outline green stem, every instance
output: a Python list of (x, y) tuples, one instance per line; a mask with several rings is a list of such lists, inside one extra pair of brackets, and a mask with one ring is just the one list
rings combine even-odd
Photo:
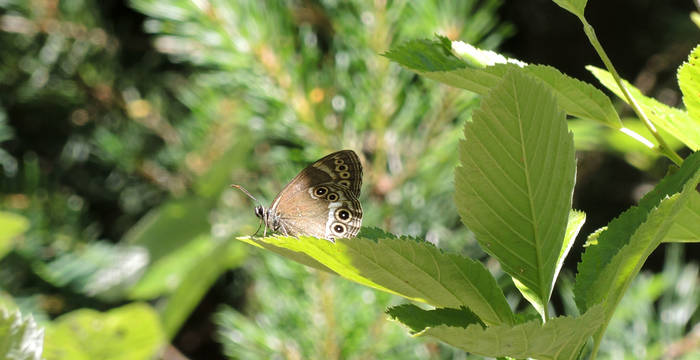
[(672, 161), (679, 166), (683, 163), (683, 159), (670, 148), (636, 101), (631, 95), (626, 86), (622, 83), (621, 79), (597, 38), (593, 27), (581, 16), (579, 18), (583, 24), (584, 31), (599, 56), (621, 90), (627, 102), (632, 108), (658, 142), (658, 150)]

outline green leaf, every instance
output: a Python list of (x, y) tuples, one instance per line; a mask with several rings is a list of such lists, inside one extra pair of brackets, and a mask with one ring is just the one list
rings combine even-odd
[(688, 61), (679, 68), (677, 77), (678, 77), (679, 86), (683, 95), (683, 101), (690, 116), (699, 127), (700, 125), (700, 69), (698, 68), (700, 65), (700, 44), (692, 50), (688, 58)]
[(21, 313), (17, 310), (10, 312), (3, 308), (0, 308), (0, 358), (10, 360), (37, 360), (41, 359), (43, 348), (44, 336), (44, 332), (43, 328), (39, 327), (31, 316), (23, 318)]
[(570, 12), (580, 18), (584, 18), (584, 13), (587, 2), (587, 0), (553, 0), (556, 4)]
[(103, 313), (89, 309), (77, 310), (61, 316), (48, 326), (46, 330), (45, 349), (44, 357), (48, 360), (65, 360), (88, 359), (115, 360), (145, 360), (152, 359), (165, 344), (165, 337), (156, 312), (148, 305), (141, 303), (132, 303)]
[(49, 263), (36, 262), (32, 265), (34, 270), (46, 281), (58, 287), (70, 286), (75, 291), (102, 299), (112, 300), (122, 298), (124, 291), (129, 287), (140, 277), (148, 262), (148, 255), (143, 247), (133, 246), (127, 246), (98, 241), (99, 242), (90, 243), (75, 251), (64, 253)]
[[(183, 246), (174, 250), (157, 261), (151, 264), (146, 272), (139, 280), (129, 291), (129, 298), (133, 300), (149, 300), (165, 294), (170, 294), (178, 288), (182, 283), (183, 279), (202, 263), (209, 262), (209, 258), (215, 251), (221, 251), (218, 244), (209, 236), (205, 235), (201, 235), (194, 240)], [(244, 252), (241, 248), (241, 258)]]
[(560, 270), (566, 257), (574, 243), (577, 236), (586, 219), (586, 215), (584, 212), (575, 210), (570, 210), (564, 240), (555, 268), (554, 279), (557, 279)]
[(580, 317), (559, 317), (550, 319), (543, 325), (539, 319), (512, 326), (501, 325), (484, 328), (479, 325), (471, 325), (466, 328), (442, 325), (427, 328), (418, 334), (422, 336), (427, 335), (471, 353), (491, 357), (533, 358), (540, 359), (577, 359), (583, 346), (596, 329), (604, 320), (602, 308), (598, 306), (591, 309)]
[(512, 324), (515, 320), (502, 292), (489, 272), (481, 263), (455, 254), (444, 253), (428, 242), (405, 238), (388, 237), (374, 240), (362, 237), (337, 240), (335, 244), (326, 240), (303, 236), (297, 237), (273, 236), (264, 238), (239, 238), (239, 240), (273, 251), (307, 265), (313, 263), (317, 268), (328, 269), (352, 281), (413, 300), (427, 303), (434, 306), (457, 308), (464, 306), (473, 311), (485, 324)]
[(187, 244), (201, 234), (210, 232), (210, 224), (207, 218), (211, 207), (209, 201), (195, 197), (189, 197), (170, 201), (149, 212), (123, 237), (122, 242), (127, 244), (140, 245), (148, 249), (151, 262), (155, 262), (172, 251)]
[(568, 76), (562, 73), (554, 67), (542, 65), (529, 65), (523, 69), (529, 74), (536, 77), (547, 84), (556, 97), (560, 107), (570, 115), (582, 118), (600, 122), (614, 129), (621, 129), (622, 123), (609, 97), (592, 85)]
[[(651, 122), (667, 132), (682, 142), (694, 151), (700, 150), (700, 118), (691, 118), (687, 112), (666, 105), (652, 98), (645, 96), (636, 88), (626, 81), (622, 80), (623, 84), (627, 87), (631, 95), (638, 103)], [(590, 65), (585, 67), (606, 87), (627, 103), (627, 101), (622, 92), (615, 82), (612, 76), (605, 70)]]
[(438, 36), (437, 40), (420, 39), (408, 41), (382, 55), (406, 67), (419, 71), (447, 71), (466, 67), (468, 65), (453, 54), (450, 42), (447, 38)]
[(441, 325), (466, 328), (470, 325), (477, 324), (483, 327), (484, 325), (476, 315), (467, 309), (463, 307), (459, 309), (446, 308), (442, 308), (431, 310), (424, 310), (412, 304), (404, 304), (399, 306), (395, 306), (387, 309), (387, 313), (391, 318), (400, 322), (409, 327), (412, 333), (418, 333), (426, 328)]
[(678, 214), (677, 220), (671, 227), (668, 233), (664, 239), (664, 242), (700, 242), (700, 193), (695, 192), (688, 194), (689, 197), (687, 205), (688, 210)]
[(185, 321), (207, 292), (224, 271), (238, 266), (245, 258), (247, 254), (242, 244), (225, 239), (214, 240), (205, 236), (213, 245), (205, 256), (201, 257), (197, 263), (191, 267), (179, 283), (179, 285), (168, 299), (166, 304), (160, 311), (164, 329), (168, 338), (172, 339)]
[(452, 61), (452, 54), (443, 56), (440, 61), (423, 61), (427, 54), (447, 54), (447, 45), (442, 42), (424, 40), (420, 46), (403, 45), (391, 51), (392, 56), (387, 56), (403, 66), (431, 79), (480, 94), (485, 95), (494, 87), (498, 85), (508, 71), (521, 70), (545, 82), (555, 96), (563, 110), (573, 116), (597, 121), (615, 129), (622, 128), (622, 123), (609, 98), (604, 93), (593, 86), (563, 74), (553, 67), (540, 65), (528, 65), (516, 59), (507, 58), (494, 52), (482, 50), (461, 42), (452, 42), (452, 49), (467, 60), (462, 66), (443, 66), (442, 63)]
[[(612, 276), (608, 273), (600, 271), (607, 266), (623, 247), (630, 243), (632, 236), (647, 219), (652, 210), (660, 204), (663, 199), (683, 190), (684, 186), (694, 187), (698, 182), (700, 175), (700, 153), (696, 152), (684, 160), (682, 167), (675, 173), (666, 177), (651, 191), (642, 198), (638, 206), (632, 207), (610, 222), (605, 229), (597, 231), (589, 240), (589, 245), (583, 255), (578, 267), (574, 290), (577, 305), (582, 312), (604, 299), (596, 296), (592, 289), (599, 284), (612, 281)], [(697, 200), (690, 193), (684, 198), (691, 210)], [(686, 216), (691, 216), (682, 211), (678, 216), (681, 220)], [(672, 227), (687, 225), (679, 223)], [(674, 235), (674, 231), (670, 231), (670, 235)]]
[(602, 302), (605, 311), (606, 321), (597, 331), (596, 338), (600, 341), (607, 325), (630, 284), (648, 257), (664, 240), (680, 217), (693, 210), (689, 207), (690, 194), (696, 193), (695, 187), (700, 179), (700, 171), (694, 179), (694, 183), (687, 184), (682, 192), (663, 200), (658, 207), (652, 210), (644, 223), (639, 226), (634, 233), (629, 243), (620, 249), (606, 266), (599, 269), (600, 274), (606, 274), (588, 289), (588, 304), (597, 301)]
[(473, 121), (465, 125), (465, 139), (460, 145), (461, 166), (457, 168), (455, 177), (457, 206), (464, 223), (473, 232), (484, 250), (498, 259), (505, 271), (512, 276), (522, 293), (542, 315), (551, 293), (558, 261), (562, 253), (576, 170), (572, 134), (567, 131), (565, 115), (558, 107), (555, 99), (543, 84), (529, 76), (513, 71), (483, 100), (480, 108), (474, 111)]
[(29, 221), (25, 218), (19, 215), (12, 213), (0, 211), (0, 259), (2, 259), (14, 246), (13, 242), (14, 238), (25, 232), (29, 227)]

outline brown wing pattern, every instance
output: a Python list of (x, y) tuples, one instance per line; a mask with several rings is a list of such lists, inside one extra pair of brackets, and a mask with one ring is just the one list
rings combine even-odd
[(342, 237), (353, 237), (359, 232), (362, 218), (362, 208), (358, 199), (361, 185), (362, 167), (357, 155), (352, 150), (343, 150), (326, 156), (306, 168), (289, 183), (285, 187), (275, 199), (270, 208), (272, 212), (279, 220), (279, 232), (294, 236), (303, 234), (331, 240)]

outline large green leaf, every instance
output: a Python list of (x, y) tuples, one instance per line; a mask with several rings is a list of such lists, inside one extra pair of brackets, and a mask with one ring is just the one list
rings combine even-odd
[(457, 54), (465, 57), (460, 66), (456, 56), (450, 50), (450, 44), (441, 41), (431, 41), (426, 40), (419, 42), (409, 42), (391, 50), (385, 56), (422, 75), (437, 81), (484, 95), (500, 83), (507, 72), (519, 69), (543, 81), (559, 102), (559, 106), (570, 115), (600, 122), (615, 129), (622, 128), (622, 123), (609, 98), (604, 93), (593, 86), (563, 74), (553, 67), (540, 65), (528, 65), (515, 59), (510, 59), (498, 54), (481, 50), (461, 42), (453, 42), (451, 46)]
[[(697, 185), (700, 174), (700, 153), (696, 152), (684, 160), (683, 166), (675, 173), (666, 177), (651, 191), (641, 199), (639, 205), (631, 208), (609, 223), (605, 229), (596, 234), (595, 245), (587, 247), (578, 266), (578, 268), (574, 290), (577, 305), (582, 312), (604, 299), (596, 296), (592, 288), (601, 283), (612, 281), (610, 274), (600, 271), (609, 264), (619, 251), (631, 241), (632, 236), (645, 221), (653, 209), (658, 206), (663, 199), (683, 190), (684, 186), (690, 186)], [(696, 196), (689, 192), (686, 196), (687, 205), (691, 211), (678, 213), (678, 222), (674, 224), (667, 235), (674, 236), (677, 228), (687, 226), (693, 232), (697, 232), (697, 223), (686, 223), (681, 220), (695, 216), (693, 209), (697, 201)]]
[(39, 327), (31, 316), (23, 318), (21, 313), (17, 310), (10, 312), (0, 306), (0, 358), (10, 360), (37, 360), (41, 359), (43, 349), (44, 329)]
[[(700, 118), (691, 118), (686, 111), (671, 107), (644, 95), (635, 87), (623, 79), (622, 82), (639, 105), (652, 123), (668, 132), (694, 151), (700, 150)], [(592, 66), (585, 67), (606, 87), (624, 101), (627, 101), (614, 79), (610, 73), (602, 69)]]
[(471, 353), (492, 357), (532, 358), (541, 359), (577, 359), (581, 349), (588, 339), (604, 320), (604, 316), (601, 306), (595, 307), (579, 317), (560, 317), (549, 319), (545, 325), (538, 319), (511, 326), (503, 325), (484, 327), (478, 324), (473, 324), (468, 315), (461, 314), (462, 319), (456, 318), (461, 310), (451, 309), (425, 310), (415, 307), (403, 307), (398, 311), (389, 313), (396, 319), (407, 325), (414, 332), (421, 336), (430, 336)]
[(697, 95), (700, 94), (700, 44), (692, 50), (689, 56), (688, 61), (681, 66), (678, 71), (678, 78), (679, 86), (683, 95), (683, 101), (690, 116), (696, 126), (700, 126), (700, 96)]
[[(238, 238), (241, 240), (286, 256), (305, 264), (314, 264), (318, 267), (328, 269), (352, 281), (413, 300), (427, 303), (437, 307), (467, 307), (478, 316), (485, 324), (512, 324), (515, 320), (502, 292), (489, 272), (481, 263), (455, 254), (444, 253), (428, 242), (407, 238), (382, 237), (372, 239), (361, 236), (351, 239), (340, 239), (333, 243), (326, 240), (303, 236), (298, 237), (275, 236), (263, 238)], [(363, 230), (364, 236), (371, 236), (373, 232)]]
[(0, 211), (0, 260), (13, 248), (13, 239), (27, 230), (29, 226), (29, 221), (25, 218), (19, 215), (12, 213)]
[(61, 316), (47, 327), (46, 332), (44, 357), (48, 360), (80, 360), (84, 359), (119, 360), (148, 360), (153, 358), (165, 344), (165, 337), (157, 314), (150, 306), (140, 303), (132, 303), (103, 313), (89, 309), (77, 310)]
[(456, 202), (463, 221), (473, 232), (484, 250), (498, 259), (505, 271), (512, 276), (525, 297), (543, 314), (552, 289), (556, 270), (563, 247), (576, 170), (572, 134), (567, 131), (565, 115), (558, 107), (554, 97), (541, 82), (519, 72), (512, 72), (483, 100), (480, 108), (474, 111), (473, 121), (465, 125), (465, 138), (460, 147), (461, 166), (456, 169)]

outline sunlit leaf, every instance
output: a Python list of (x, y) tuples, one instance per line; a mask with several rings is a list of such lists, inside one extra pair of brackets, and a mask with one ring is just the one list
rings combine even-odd
[(312, 261), (346, 278), (361, 284), (399, 295), (412, 300), (423, 302), (439, 307), (467, 307), (477, 315), (486, 324), (510, 324), (514, 321), (512, 313), (501, 290), (489, 272), (481, 263), (453, 254), (444, 253), (428, 242), (407, 238), (381, 238), (374, 240), (362, 237), (350, 239), (338, 239), (335, 244), (326, 240), (303, 236), (297, 237), (274, 236), (263, 238), (238, 238), (241, 240), (278, 253), (306, 264)]
[(461, 166), (457, 168), (455, 177), (456, 201), (461, 216), (466, 226), (475, 233), (477, 239), (484, 250), (498, 259), (505, 271), (513, 277), (524, 296), (543, 314), (553, 286), (554, 276), (564, 243), (568, 215), (571, 203), (575, 171), (575, 163), (572, 136), (567, 130), (565, 115), (558, 107), (554, 97), (541, 82), (521, 73), (513, 72), (483, 100), (480, 108), (474, 111), (473, 121), (465, 125), (465, 138), (460, 147)]
[(165, 337), (157, 314), (150, 306), (140, 303), (132, 303), (103, 313), (89, 309), (77, 310), (59, 317), (47, 327), (46, 332), (44, 357), (48, 360), (100, 359), (105, 360), (148, 360), (154, 358), (165, 344)]
[[(593, 86), (563, 74), (553, 67), (541, 65), (528, 65), (515, 59), (511, 59), (492, 52), (486, 52), (464, 43), (458, 42), (451, 44), (458, 54), (466, 54), (467, 58), (474, 66), (467, 66), (466, 62), (460, 67), (455, 65), (445, 66), (441, 64), (447, 63), (454, 64), (454, 56), (442, 42), (425, 40), (419, 47), (412, 43), (403, 44), (386, 55), (403, 66), (431, 79), (483, 95), (499, 84), (508, 71), (515, 71), (519, 69), (543, 81), (550, 89), (559, 102), (559, 106), (570, 115), (600, 122), (615, 129), (619, 129), (622, 125), (618, 115), (609, 98), (602, 92)], [(424, 57), (429, 57), (431, 61), (426, 61)], [(425, 50), (430, 46), (436, 49)]]
[(23, 318), (22, 314), (17, 310), (9, 312), (4, 308), (0, 307), (0, 358), (10, 360), (37, 360), (41, 359), (43, 349), (44, 335), (44, 329), (39, 327), (31, 316)]
[(696, 46), (691, 52), (687, 61), (678, 69), (678, 80), (679, 86), (683, 95), (683, 101), (690, 116), (696, 126), (700, 127), (700, 69), (698, 68), (700, 65), (700, 46)]
[(13, 248), (13, 239), (17, 236), (25, 232), (29, 228), (29, 223), (27, 219), (19, 215), (12, 213), (0, 211), (0, 260)]
[[(638, 103), (653, 124), (663, 129), (696, 152), (700, 147), (700, 118), (691, 118), (687, 112), (664, 104), (652, 98), (645, 96), (635, 87), (625, 80), (621, 80), (631, 95)], [(627, 101), (622, 92), (615, 82), (612, 76), (605, 70), (590, 65), (585, 67), (607, 88), (618, 96), (622, 100)]]

